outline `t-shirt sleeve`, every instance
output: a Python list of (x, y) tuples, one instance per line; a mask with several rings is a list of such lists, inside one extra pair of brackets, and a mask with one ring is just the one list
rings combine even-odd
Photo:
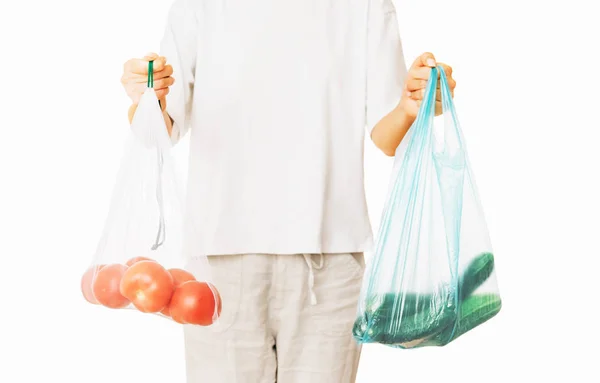
[(380, 120), (395, 108), (400, 100), (407, 71), (399, 30), (398, 21), (395, 7), (391, 0), (370, 0), (369, 8), (367, 36), (366, 113), (366, 124), (369, 134)]
[(193, 91), (197, 50), (198, 24), (198, 19), (195, 7), (190, 0), (175, 0), (169, 11), (166, 28), (160, 45), (160, 54), (166, 58), (168, 64), (172, 65), (175, 82), (170, 88), (167, 98), (167, 112), (173, 121), (173, 127), (171, 137), (173, 143), (178, 142), (188, 131), (190, 127), (190, 120), (193, 101)]

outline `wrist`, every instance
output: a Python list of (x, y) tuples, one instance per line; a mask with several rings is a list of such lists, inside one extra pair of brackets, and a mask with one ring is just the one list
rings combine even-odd
[(392, 112), (394, 124), (403, 130), (412, 125), (417, 116), (412, 116), (407, 111), (401, 101)]

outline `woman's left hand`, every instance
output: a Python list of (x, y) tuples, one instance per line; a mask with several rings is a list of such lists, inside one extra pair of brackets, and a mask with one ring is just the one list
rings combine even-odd
[[(452, 96), (454, 98), (454, 90), (457, 82), (452, 78), (452, 69), (449, 65), (441, 63), (437, 63), (433, 54), (427, 52), (418, 57), (413, 63), (408, 72), (405, 82), (404, 91), (399, 105), (410, 119), (415, 119), (424, 96), (427, 83), (431, 73), (431, 68), (437, 66), (442, 66), (446, 75)], [(442, 114), (441, 94), (439, 80), (440, 75), (438, 72), (438, 80), (436, 96), (436, 108), (435, 106), (436, 115)]]

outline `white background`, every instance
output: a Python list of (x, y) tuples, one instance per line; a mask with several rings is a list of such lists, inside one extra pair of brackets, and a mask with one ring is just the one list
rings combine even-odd
[[(453, 65), (457, 82), (456, 103), (491, 233), (504, 309), (497, 317), (447, 347), (405, 351), (365, 345), (357, 382), (491, 382), (524, 381), (599, 382), (599, 337), (600, 177), (599, 27), (594, 2), (581, 0), (553, 1), (400, 0), (396, 2), (406, 58), (410, 61), (423, 51), (432, 51), (440, 61)], [(50, 382), (185, 382), (181, 327), (159, 318), (132, 312), (114, 312), (84, 303), (79, 290), (80, 275), (89, 263), (103, 225), (128, 125), (126, 115), (129, 102), (119, 82), (124, 61), (158, 49), (171, 0), (83, 1), (3, 0), (0, 15), (0, 170), (0, 383)], [(372, 218), (376, 230), (392, 162), (367, 142), (366, 156), (367, 190)], [(186, 141), (176, 149), (179, 160), (186, 158)]]

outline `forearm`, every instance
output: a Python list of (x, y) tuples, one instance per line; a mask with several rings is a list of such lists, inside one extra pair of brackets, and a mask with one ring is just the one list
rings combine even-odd
[[(163, 116), (167, 129), (169, 136), (171, 136), (172, 132), (172, 126), (173, 122), (171, 118), (168, 114), (165, 108), (163, 111), (162, 109)], [(132, 104), (129, 109), (128, 114), (129, 123), (131, 124), (133, 120), (134, 115), (137, 108), (137, 104)]]
[(375, 145), (387, 155), (390, 156), (394, 156), (397, 148), (413, 123), (415, 119), (414, 117), (410, 117), (404, 110), (400, 104), (397, 107), (379, 121), (373, 129), (371, 134), (371, 138)]

